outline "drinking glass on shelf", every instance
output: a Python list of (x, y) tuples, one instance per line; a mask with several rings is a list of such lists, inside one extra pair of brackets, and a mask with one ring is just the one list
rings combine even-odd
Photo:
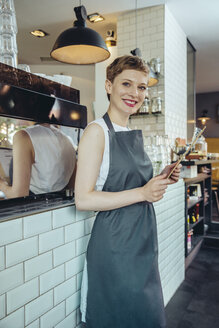
[(0, 5), (0, 13), (4, 12), (15, 13), (14, 2), (13, 0), (1, 0)]
[(0, 33), (4, 33), (15, 34), (17, 33), (17, 25), (15, 15), (13, 13), (3, 12), (1, 13), (0, 14)]
[(16, 36), (15, 34), (12, 35), (8, 33), (2, 33), (4, 34), (0, 34), (0, 52), (3, 53), (17, 53), (17, 49)]
[(0, 62), (4, 63), (5, 64), (10, 66), (17, 67), (17, 57), (15, 53), (0, 53)]

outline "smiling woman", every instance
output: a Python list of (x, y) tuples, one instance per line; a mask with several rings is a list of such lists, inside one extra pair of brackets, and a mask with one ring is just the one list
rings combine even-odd
[(76, 207), (80, 210), (92, 210), (99, 211), (96, 218), (87, 250), (82, 286), (82, 297), (81, 301), (82, 321), (86, 322), (88, 328), (130, 328), (137, 327), (154, 328), (165, 327), (164, 305), (158, 269), (156, 220), (152, 203), (162, 199), (168, 184), (178, 181), (179, 175), (179, 169), (167, 180), (167, 174), (171, 171), (172, 165), (165, 168), (163, 174), (153, 178), (152, 165), (143, 148), (142, 130), (131, 130), (127, 127), (129, 116), (137, 111), (145, 97), (149, 76), (148, 66), (137, 56), (124, 56), (116, 59), (107, 69), (106, 91), (110, 102), (107, 113), (102, 118), (95, 121), (86, 128), (79, 145), (78, 164), (76, 178), (75, 195)]

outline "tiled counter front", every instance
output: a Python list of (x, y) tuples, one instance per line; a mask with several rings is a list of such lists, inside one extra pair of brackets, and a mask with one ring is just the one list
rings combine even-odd
[[(77, 212), (74, 205), (65, 208), (0, 223), (0, 328), (46, 328), (50, 327), (63, 328), (80, 328), (79, 304), (80, 300), (80, 289), (82, 273), (86, 249), (94, 219), (94, 212)], [(166, 305), (184, 278), (184, 183), (181, 181), (174, 185), (169, 186), (164, 198), (159, 202), (155, 204), (157, 219), (159, 250), (159, 263), (165, 303)]]
[(80, 319), (79, 311), (80, 291), (81, 280), (85, 253), (90, 232), (94, 219), (93, 212), (77, 212), (74, 205), (60, 209), (0, 223), (0, 328), (44, 328), (48, 327), (65, 328), (72, 328), (79, 327)]
[(185, 233), (185, 191), (183, 178), (177, 183), (169, 186), (162, 200), (154, 204), (157, 220), (158, 239), (159, 255), (159, 266), (162, 286), (163, 288), (164, 300), (165, 306), (167, 304), (184, 279), (185, 275)]

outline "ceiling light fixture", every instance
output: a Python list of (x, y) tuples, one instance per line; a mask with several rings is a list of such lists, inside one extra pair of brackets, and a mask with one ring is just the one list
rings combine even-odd
[(205, 125), (208, 120), (210, 120), (210, 117), (207, 116), (208, 110), (204, 109), (202, 112), (202, 113), (201, 117), (198, 117), (198, 120), (200, 120), (203, 126), (204, 125)]
[(88, 14), (87, 18), (91, 23), (95, 23), (105, 20), (105, 18), (101, 15), (98, 13), (93, 13), (89, 15)]
[(107, 47), (111, 47), (116, 46), (117, 42), (115, 36), (115, 34), (113, 30), (108, 30), (106, 34), (107, 34), (107, 36), (105, 40), (105, 42), (107, 46)]
[(37, 29), (30, 32), (30, 33), (36, 37), (37, 37), (41, 38), (49, 35), (49, 34), (41, 29)]
[(61, 33), (57, 39), (52, 50), (50, 54), (52, 58), (58, 61), (71, 64), (91, 64), (103, 61), (110, 57), (110, 53), (102, 37), (95, 31), (91, 29), (86, 27), (87, 12), (84, 6), (74, 7), (74, 9), (77, 19), (74, 23), (74, 27), (68, 29)]

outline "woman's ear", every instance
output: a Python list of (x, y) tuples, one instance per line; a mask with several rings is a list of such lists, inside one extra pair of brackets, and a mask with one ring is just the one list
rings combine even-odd
[(107, 79), (105, 82), (105, 89), (107, 93), (107, 94), (111, 94), (112, 86), (112, 85), (111, 81)]

